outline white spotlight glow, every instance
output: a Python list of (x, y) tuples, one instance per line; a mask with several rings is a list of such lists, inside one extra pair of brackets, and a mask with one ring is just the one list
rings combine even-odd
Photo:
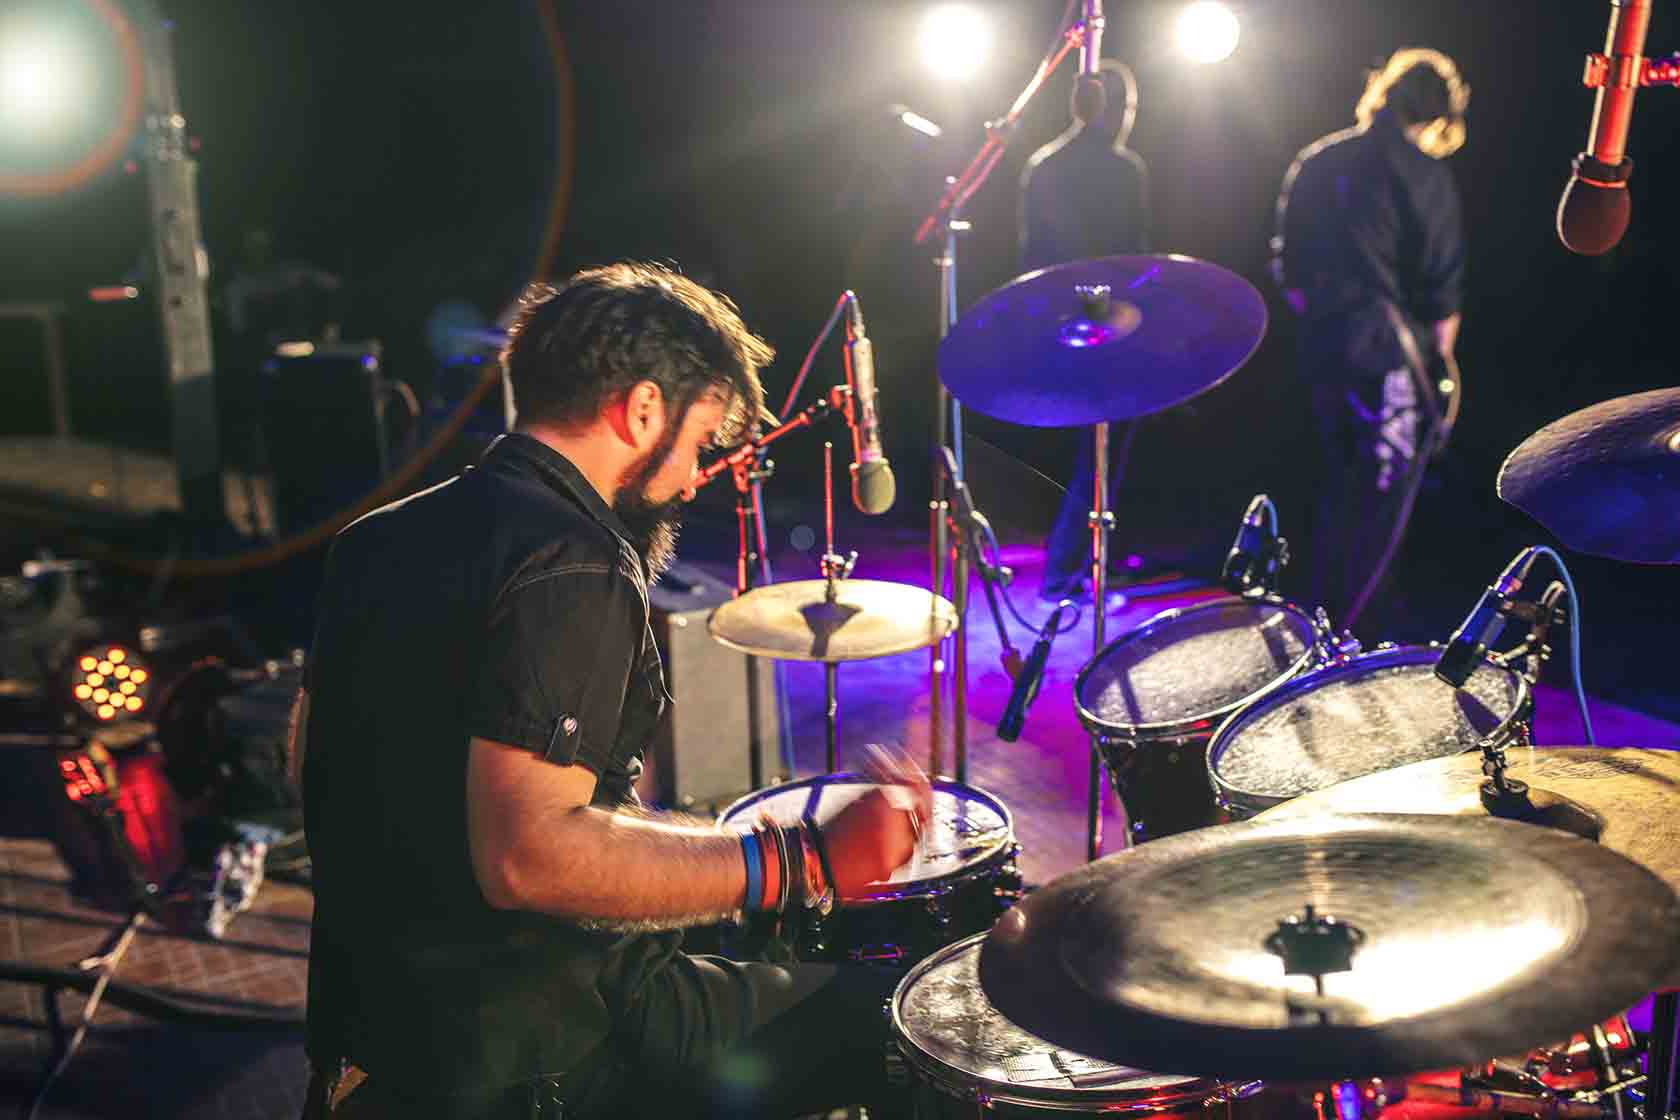
[(930, 10), (924, 18), (918, 38), (919, 51), (924, 62), (937, 76), (950, 80), (963, 80), (973, 75), (984, 64), (991, 46), (991, 29), (984, 15), (975, 8), (961, 4), (947, 4)]
[(76, 123), (86, 111), (93, 79), (84, 50), (58, 30), (33, 21), (0, 19), (0, 130), (20, 135), (46, 135)]
[(1240, 35), (1239, 21), (1231, 8), (1214, 0), (1198, 0), (1182, 10), (1176, 23), (1175, 38), (1179, 50), (1193, 61), (1204, 64), (1219, 62), (1231, 55), (1237, 47)]

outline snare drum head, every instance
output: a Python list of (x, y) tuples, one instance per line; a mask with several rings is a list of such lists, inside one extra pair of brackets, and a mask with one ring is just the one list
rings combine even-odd
[(1310, 658), (1315, 636), (1311, 619), (1295, 608), (1274, 600), (1219, 600), (1154, 618), (1107, 646), (1085, 669), (1076, 685), (1078, 706), (1088, 721), (1120, 733), (1133, 728), (1183, 725), (1213, 719), (1300, 670)]
[[(986, 864), (1014, 847), (1012, 823), (1008, 810), (989, 793), (957, 782), (939, 779), (933, 783), (933, 820), (924, 824), (923, 839), (911, 861), (896, 871), (882, 886), (881, 894), (893, 893), (892, 888), (958, 875)], [(861, 775), (841, 773), (786, 783), (751, 795), (728, 807), (721, 819), (725, 826), (743, 832), (752, 829), (762, 811), (779, 824), (797, 824), (811, 806), (820, 825), (875, 786)]]
[(1090, 1103), (1143, 1099), (1166, 1104), (1176, 1098), (1204, 1096), (1218, 1087), (1212, 1080), (1181, 1075), (1158, 1074), (1114, 1064), (1063, 1049), (1032, 1035), (1001, 1015), (988, 1001), (979, 983), (978, 964), (984, 933), (956, 942), (913, 969), (895, 991), (892, 1009), (894, 1030), (906, 1058), (926, 1074), (955, 1088), (981, 1089), (989, 1096), (1013, 1095), (1025, 1099), (1081, 1094)]
[(1433, 676), (1437, 650), (1414, 647), (1372, 653), (1304, 676), (1237, 715), (1215, 736), (1208, 762), (1221, 789), (1240, 798), (1247, 794), (1263, 807), (1363, 775), (1474, 749), (1485, 736), (1502, 733), (1527, 702), (1527, 686), (1517, 674), (1484, 661), (1475, 669), (1461, 692)]

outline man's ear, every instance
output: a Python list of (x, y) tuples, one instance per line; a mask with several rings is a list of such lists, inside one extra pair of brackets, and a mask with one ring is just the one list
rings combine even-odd
[(638, 449), (644, 449), (656, 443), (663, 433), (666, 416), (663, 395), (658, 385), (648, 379), (633, 384), (623, 397), (623, 419), (625, 434)]

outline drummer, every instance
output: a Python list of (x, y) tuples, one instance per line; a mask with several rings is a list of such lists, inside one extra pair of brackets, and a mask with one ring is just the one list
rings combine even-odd
[[(1131, 70), (1115, 60), (1104, 60), (1096, 82), (1077, 80), (1072, 95), (1070, 127), (1031, 155), (1022, 173), (1019, 242), (1021, 271), (1030, 272), (1075, 260), (1148, 252), (1150, 217), (1147, 165), (1126, 146), (1137, 112), (1137, 85)], [(1049, 602), (1089, 596), (1090, 539), (1089, 514), (1093, 498), (1094, 469), (1092, 440), (1076, 440), (1077, 450), (1070, 482), (1045, 545), (1046, 561), (1039, 597)], [(1120, 425), (1109, 458), (1111, 492), (1123, 477), (1136, 422)], [(1115, 580), (1132, 580), (1139, 574), (1122, 568), (1110, 574)]]
[(932, 799), (926, 778), (905, 759), (881, 764), (877, 787), (817, 829), (763, 824), (747, 836), (641, 809), (633, 789), (647, 743), (670, 700), (649, 626), (647, 584), (669, 560), (683, 498), (691, 497), (701, 447), (735, 439), (762, 411), (759, 370), (772, 355), (727, 299), (659, 265), (616, 264), (528, 290), (504, 356), (521, 423), (461, 477), (374, 512), (343, 531), (332, 547), (293, 748), (301, 758), (308, 838), (316, 879), (306, 1046), (314, 1069), (309, 1115), (325, 1115), (330, 1095), (359, 1100), (358, 1114), (466, 1117), (547, 1116), (551, 1098), (574, 1116), (789, 1115), (878, 1102), (884, 1091), (882, 1003), (896, 977), (859, 965), (742, 963), (682, 953), (683, 928), (747, 911), (790, 910), (854, 896), (904, 863)]

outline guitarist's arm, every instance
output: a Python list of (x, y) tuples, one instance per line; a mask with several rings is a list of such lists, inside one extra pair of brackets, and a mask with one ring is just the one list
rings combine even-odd
[(1457, 339), (1462, 321), (1462, 314), (1456, 312), (1445, 318), (1437, 321), (1433, 325), (1433, 332), (1437, 352), (1449, 361), (1454, 358)]
[(1437, 387), (1446, 401), (1439, 429), (1434, 441), (1435, 455), (1441, 455), (1447, 446), (1460, 413), (1464, 392), (1463, 375), (1456, 359), (1455, 349), (1462, 318), (1462, 313), (1456, 313), (1433, 323), (1433, 333), (1443, 375), (1437, 382)]

